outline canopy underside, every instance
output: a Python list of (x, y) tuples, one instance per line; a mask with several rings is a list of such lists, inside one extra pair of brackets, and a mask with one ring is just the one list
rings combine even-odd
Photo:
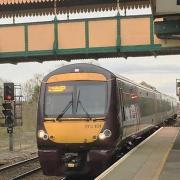
[(21, 16), (45, 15), (56, 14), (74, 13), (85, 12), (94, 12), (110, 10), (116, 10), (118, 5), (119, 4), (119, 8), (122, 9), (133, 9), (149, 7), (150, 5), (150, 0), (119, 0), (119, 3), (115, 0), (87, 0), (83, 2), (79, 0), (74, 1), (68, 0), (59, 0), (55, 1), (51, 0), (0, 0), (0, 18), (4, 17)]

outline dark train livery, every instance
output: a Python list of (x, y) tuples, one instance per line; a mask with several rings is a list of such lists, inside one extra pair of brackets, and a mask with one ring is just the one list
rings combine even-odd
[(40, 161), (44, 174), (49, 175), (58, 175), (78, 174), (90, 172), (94, 175), (108, 166), (114, 156), (125, 140), (162, 123), (164, 121), (176, 117), (176, 110), (177, 104), (176, 99), (161, 93), (152, 88), (137, 84), (121, 76), (117, 76), (104, 68), (89, 64), (80, 63), (65, 66), (57, 69), (49, 74), (43, 79), (40, 92), (37, 121), (37, 138), (38, 150)]

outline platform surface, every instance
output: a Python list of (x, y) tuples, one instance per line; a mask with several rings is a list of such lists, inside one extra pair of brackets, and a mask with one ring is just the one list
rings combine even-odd
[(180, 179), (180, 128), (176, 127), (166, 127), (159, 130), (152, 136), (147, 140), (141, 144), (125, 157), (118, 161), (103, 173), (94, 180), (101, 180), (99, 179), (108, 180), (165, 180), (176, 180)]
[(163, 169), (162, 171), (159, 179), (162, 180), (179, 180), (180, 178), (180, 130), (176, 138), (176, 140), (170, 152)]

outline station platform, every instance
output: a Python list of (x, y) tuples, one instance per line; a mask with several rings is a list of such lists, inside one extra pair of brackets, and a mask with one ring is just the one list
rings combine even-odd
[(122, 158), (110, 167), (95, 179), (96, 180), (180, 180), (180, 127), (165, 127), (161, 128), (132, 150)]

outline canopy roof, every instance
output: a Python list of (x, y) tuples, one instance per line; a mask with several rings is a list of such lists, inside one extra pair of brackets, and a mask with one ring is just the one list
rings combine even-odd
[(117, 7), (117, 1), (119, 1), (119, 5), (121, 9), (132, 8), (137, 8), (148, 7), (150, 4), (150, 0), (83, 0), (85, 1), (79, 0), (0, 0), (0, 17), (22, 16), (33, 15), (44, 15), (53, 14), (56, 12), (57, 14), (66, 13), (81, 12), (102, 11), (116, 9)]

